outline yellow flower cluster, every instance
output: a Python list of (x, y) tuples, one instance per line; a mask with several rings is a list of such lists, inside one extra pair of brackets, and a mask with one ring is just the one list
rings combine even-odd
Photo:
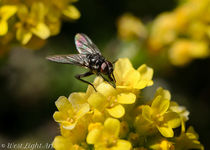
[(183, 2), (175, 9), (171, 12), (167, 12), (159, 15), (153, 22), (151, 29), (151, 34), (150, 32), (148, 43), (150, 50), (155, 51), (168, 50), (169, 54), (169, 59), (172, 64), (181, 66), (189, 63), (192, 59), (199, 58), (205, 58), (209, 56), (210, 30), (210, 0), (188, 0), (184, 1), (180, 1)]
[[(7, 42), (1, 42), (0, 45), (8, 45), (8, 43), (16, 39), (23, 45), (29, 44), (33, 45), (39, 45), (43, 44), (43, 41), (50, 37), (59, 33), (61, 25), (62, 18), (73, 20), (78, 19), (80, 15), (79, 11), (71, 4), (77, 0), (2, 0), (0, 3), (0, 38)], [(9, 42), (7, 39), (8, 35), (10, 37)]]
[[(170, 101), (171, 97), (170, 92), (161, 88), (157, 89), (153, 99), (148, 101), (141, 96), (144, 88), (152, 85), (153, 69), (145, 65), (141, 65), (138, 69), (135, 69), (127, 58), (121, 58), (115, 64), (114, 75), (116, 79), (116, 89), (99, 77), (97, 77), (94, 82), (97, 92), (90, 85), (85, 93), (80, 92), (70, 94), (69, 98), (62, 96), (55, 102), (58, 109), (54, 114), (55, 121), (59, 123), (61, 134), (60, 136), (56, 136), (53, 142), (53, 147), (57, 150), (140, 150), (145, 150), (149, 149), (158, 150), (171, 150), (204, 149), (198, 140), (198, 136), (191, 126), (185, 132), (185, 123), (188, 119), (189, 113), (184, 106), (179, 106), (176, 102)], [(174, 135), (174, 128), (181, 128), (181, 133), (177, 136)]]

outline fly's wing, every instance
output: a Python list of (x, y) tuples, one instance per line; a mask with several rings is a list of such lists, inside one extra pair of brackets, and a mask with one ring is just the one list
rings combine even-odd
[(87, 35), (81, 33), (77, 33), (79, 34), (76, 34), (75, 38), (75, 42), (77, 49), (80, 54), (93, 54), (97, 53), (97, 54), (101, 55), (101, 53), (97, 47), (90, 39)]
[(66, 64), (71, 64), (85, 67), (89, 67), (88, 66), (86, 59), (86, 55), (80, 54), (74, 54), (70, 55), (58, 55), (50, 56), (46, 57), (46, 59), (54, 62)]

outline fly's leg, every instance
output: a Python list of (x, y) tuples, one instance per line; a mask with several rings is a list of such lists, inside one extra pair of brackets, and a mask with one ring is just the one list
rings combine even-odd
[(111, 82), (107, 80), (103, 75), (99, 73), (98, 75), (103, 78), (103, 80), (107, 82), (112, 86), (115, 88), (116, 88), (115, 84), (109, 83)]
[(112, 73), (108, 75), (108, 78), (115, 83), (116, 83), (116, 80), (113, 73)]
[(89, 76), (93, 74), (92, 72), (85, 72), (87, 73), (75, 75), (75, 78), (79, 80), (92, 86), (96, 92), (97, 92), (97, 91), (92, 83), (89, 82), (85, 80), (81, 79), (81, 78)]

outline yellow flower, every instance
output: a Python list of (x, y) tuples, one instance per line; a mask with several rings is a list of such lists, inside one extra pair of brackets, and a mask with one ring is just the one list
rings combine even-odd
[(172, 64), (177, 65), (184, 65), (190, 62), (192, 59), (197, 58), (204, 58), (208, 56), (209, 56), (208, 44), (206, 42), (202, 41), (192, 41), (183, 39), (179, 39), (172, 45), (169, 51), (169, 57)]
[(125, 140), (118, 139), (119, 134), (120, 130), (120, 122), (116, 119), (111, 118), (107, 118), (103, 125), (100, 123), (89, 124), (89, 132), (87, 136), (87, 143), (90, 144), (94, 144), (94, 146), (95, 150), (130, 150), (131, 148), (131, 143)]
[(140, 20), (136, 17), (131, 14), (127, 13), (125, 14), (119, 18), (118, 23), (117, 21), (118, 31), (118, 35), (121, 37), (119, 38), (130, 40), (128, 39), (132, 39), (138, 37), (146, 37), (147, 32), (144, 26)]
[(13, 16), (16, 12), (17, 11), (17, 7), (13, 5), (3, 5), (5, 6), (1, 6), (0, 9), (0, 36), (1, 36), (5, 35), (8, 31), (8, 24), (7, 22), (9, 18)]
[(20, 20), (21, 21), (17, 23), (17, 27), (16, 38), (24, 45), (28, 43), (31, 39), (33, 35), (35, 35), (40, 38), (43, 39), (47, 39), (50, 35), (50, 31), (47, 25), (45, 24), (44, 19), (46, 12), (44, 4), (41, 2), (34, 2), (31, 7), (30, 12), (26, 5), (20, 5), (17, 13)]
[(202, 144), (198, 141), (198, 137), (199, 138), (197, 133), (194, 131), (193, 127), (189, 127), (186, 133), (184, 132), (182, 132), (180, 136), (175, 138), (175, 149), (178, 150), (193, 149), (197, 149), (204, 150), (204, 148)]
[(175, 150), (174, 144), (173, 143), (166, 140), (162, 140), (162, 141), (156, 144), (151, 145), (150, 148), (153, 150)]
[(114, 75), (116, 80), (116, 84), (117, 88), (122, 89), (133, 90), (139, 90), (144, 88), (153, 84), (152, 78), (153, 74), (153, 69), (149, 67), (144, 64), (140, 66), (137, 70), (133, 68), (133, 67), (129, 59), (125, 58), (120, 58), (115, 64)]
[(73, 144), (79, 144), (83, 142), (85, 142), (88, 131), (88, 126), (90, 122), (89, 119), (84, 118), (78, 122), (75, 127), (76, 128), (74, 128), (71, 130), (66, 129), (62, 126), (60, 126), (60, 131), (62, 136), (68, 138), (71, 142)]
[(73, 129), (81, 118), (89, 112), (90, 108), (89, 109), (89, 105), (86, 101), (86, 98), (85, 93), (73, 93), (69, 96), (68, 100), (67, 98), (63, 96), (59, 97), (57, 101), (56, 100), (56, 105), (59, 111), (56, 111), (53, 116), (56, 122), (59, 122), (63, 128), (71, 130)]
[(78, 145), (70, 143), (72, 142), (67, 138), (62, 136), (56, 136), (52, 144), (55, 149), (58, 150), (86, 150)]
[(170, 111), (168, 111), (170, 103), (170, 101), (168, 91), (164, 90), (161, 88), (160, 87), (157, 91), (156, 96), (153, 101), (151, 105), (152, 106), (146, 105), (145, 104), (142, 108), (142, 114), (143, 118), (158, 129), (161, 134), (165, 137), (173, 137), (174, 135), (173, 128), (175, 128), (179, 126), (180, 124), (180, 118), (178, 114), (174, 112)]
[(86, 149), (87, 144), (85, 142), (88, 131), (88, 126), (90, 122), (89, 116), (87, 116), (80, 119), (80, 120), (75, 126), (72, 130), (67, 129), (62, 126), (60, 126), (60, 128), (61, 136), (56, 136), (53, 142), (53, 147), (57, 150), (75, 150), (73, 149), (77, 150), (81, 150)]
[(88, 99), (88, 103), (94, 108), (95, 108), (103, 113), (105, 109), (112, 117), (119, 118), (121, 117), (125, 114), (125, 110), (122, 104), (130, 104), (134, 103), (136, 99), (136, 95), (132, 93), (128, 92), (119, 92), (109, 84), (104, 82), (103, 82), (97, 86), (96, 89), (99, 92), (95, 92), (90, 95)]

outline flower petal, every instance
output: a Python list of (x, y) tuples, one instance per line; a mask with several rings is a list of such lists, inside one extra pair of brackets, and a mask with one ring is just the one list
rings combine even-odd
[(115, 136), (113, 137), (118, 137), (120, 130), (120, 121), (116, 119), (111, 118), (107, 118), (104, 123), (104, 128), (105, 132), (109, 134), (110, 135)]
[(31, 29), (32, 32), (37, 36), (42, 39), (47, 39), (50, 35), (50, 31), (47, 25), (43, 23), (38, 23), (36, 27)]
[(159, 95), (163, 96), (162, 97), (162, 99), (166, 99), (170, 100), (171, 99), (171, 95), (169, 91), (167, 90), (165, 90), (161, 87), (160, 87), (156, 90), (155, 97)]
[(115, 88), (110, 85), (110, 84), (104, 82), (102, 83), (101, 84), (97, 86), (96, 90), (100, 93), (104, 95), (104, 96), (108, 98), (109, 96), (113, 96), (116, 95), (116, 91)]
[(35, 2), (37, 3), (33, 3), (31, 7), (30, 13), (30, 17), (35, 18), (36, 18), (36, 20), (37, 22), (42, 21), (43, 21), (44, 18), (46, 13), (46, 9), (43, 3), (41, 2)]
[(142, 80), (143, 79), (152, 79), (153, 75), (153, 69), (149, 67), (145, 64), (144, 64), (140, 66), (137, 70), (140, 72)]
[(101, 111), (106, 107), (107, 99), (101, 94), (97, 92), (98, 93), (94, 93), (89, 96), (88, 100), (87, 100), (89, 104), (100, 111)]
[(72, 122), (67, 121), (63, 121), (61, 125), (62, 125), (64, 129), (70, 130), (74, 129), (77, 123), (77, 120), (75, 120), (75, 121), (71, 123)]
[(192, 126), (190, 126), (187, 130), (187, 131), (186, 135), (191, 139), (198, 139), (199, 138), (198, 134), (197, 134)]
[(152, 122), (153, 122), (151, 116), (152, 118), (152, 110), (150, 106), (146, 105), (142, 107), (142, 115), (147, 121)]
[(92, 123), (88, 126), (88, 130), (89, 132), (87, 136), (86, 140), (88, 144), (92, 144), (97, 143), (97, 142), (100, 138), (100, 137), (102, 134), (103, 125), (100, 123)]
[(88, 144), (93, 144), (97, 142), (99, 137), (100, 137), (101, 131), (96, 128), (96, 129), (91, 130), (88, 134), (86, 139)]
[(129, 59), (125, 58), (120, 58), (115, 64), (114, 74), (117, 84), (117, 85), (121, 85), (121, 82), (124, 80), (125, 76), (130, 70), (131, 69), (133, 68), (131, 62), (130, 63)]
[[(102, 83), (103, 81), (104, 80), (100, 77), (96, 77), (93, 83), (94, 87), (96, 87)], [(87, 97), (91, 95), (91, 94), (95, 92), (95, 91), (91, 85), (89, 85), (86, 92)]]
[(17, 7), (13, 5), (5, 5), (1, 7), (0, 10), (0, 14), (2, 19), (4, 20), (8, 20), (11, 16), (15, 14), (17, 10)]
[(87, 103), (81, 105), (79, 110), (77, 112), (75, 117), (79, 119), (80, 118), (89, 112), (90, 108), (89, 104)]
[(151, 107), (153, 111), (153, 113), (157, 114), (162, 115), (168, 110), (170, 103), (170, 101), (166, 99), (162, 99), (162, 97), (161, 96), (157, 96), (153, 101)]
[(112, 150), (131, 150), (132, 146), (130, 142), (125, 140), (118, 140), (116, 147), (113, 147)]
[(16, 38), (24, 45), (28, 43), (32, 37), (32, 33), (26, 30), (21, 27), (21, 28), (18, 29), (16, 33)]
[(64, 96), (60, 96), (56, 102), (55, 103), (56, 106), (59, 111), (64, 112), (69, 112), (69, 110), (72, 110), (72, 107), (68, 99)]
[(71, 5), (69, 5), (63, 12), (64, 15), (70, 19), (78, 19), (81, 15), (77, 8), (75, 6)]
[(164, 137), (168, 137), (169, 138), (174, 136), (174, 133), (171, 127), (165, 126), (157, 126), (157, 127), (160, 132)]
[(62, 136), (56, 136), (52, 144), (53, 146), (56, 150), (60, 150), (73, 149), (73, 144), (69, 141), (71, 140), (67, 140), (69, 139)]
[(129, 69), (131, 70), (126, 73), (128, 74), (125, 74), (125, 78), (122, 80), (124, 80), (124, 84), (129, 86), (129, 85), (133, 87), (134, 84), (135, 86), (136, 82), (137, 84), (140, 79), (140, 74), (137, 70), (133, 69)]
[(118, 95), (117, 94), (117, 99), (118, 103), (123, 104), (130, 104), (134, 103), (136, 99), (136, 95), (132, 93), (122, 93)]
[(29, 11), (26, 5), (20, 4), (17, 12), (18, 18), (20, 18), (21, 21), (25, 21), (27, 19), (29, 12)]
[(123, 106), (119, 104), (120, 105), (117, 105), (109, 109), (107, 109), (108, 113), (112, 116), (116, 118), (120, 118), (125, 114), (125, 110)]
[(6, 34), (8, 30), (8, 25), (6, 21), (4, 20), (0, 20), (0, 36), (2, 36)]
[(81, 92), (73, 92), (75, 93), (71, 93), (68, 99), (69, 99), (70, 103), (75, 107), (79, 107), (79, 105), (86, 103), (87, 103), (86, 94)]
[(164, 114), (164, 120), (168, 125), (169, 126), (172, 128), (176, 128), (176, 127), (180, 126), (181, 122), (181, 118), (180, 117), (177, 113), (173, 112), (166, 112), (168, 113)]
[(55, 121), (60, 123), (61, 122), (66, 120), (67, 116), (67, 115), (61, 112), (56, 111), (53, 115), (53, 117)]
[(149, 85), (152, 85), (153, 83), (153, 81), (147, 80), (141, 80), (137, 82), (134, 88), (138, 89), (142, 89)]

